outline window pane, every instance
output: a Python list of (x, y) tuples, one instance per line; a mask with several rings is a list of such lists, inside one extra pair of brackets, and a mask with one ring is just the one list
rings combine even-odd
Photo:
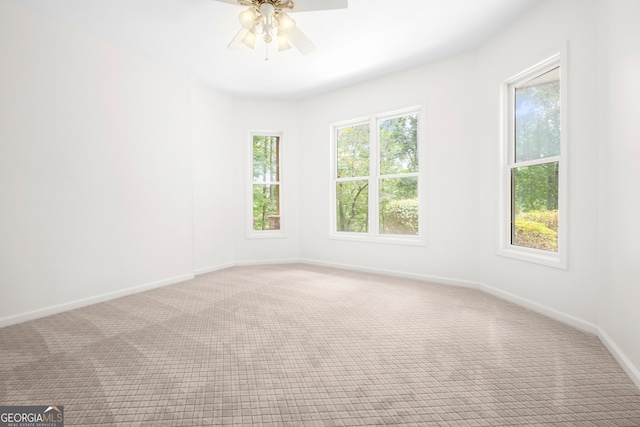
[(515, 91), (515, 162), (521, 162), (560, 155), (560, 68), (558, 67), (527, 82), (517, 87)]
[(418, 177), (407, 177), (405, 178), (388, 178), (380, 180), (379, 189), (380, 198), (379, 203), (379, 232), (382, 234), (393, 234), (414, 235), (418, 235), (419, 217), (418, 188)]
[(352, 232), (368, 232), (368, 180), (358, 180), (354, 181), (340, 182), (336, 183), (336, 227), (337, 231)]
[(557, 252), (558, 248), (558, 178), (559, 166), (558, 162), (512, 169), (512, 187), (513, 191), (512, 204), (512, 245)]
[(369, 175), (369, 153), (370, 149), (369, 136), (369, 124), (354, 126), (337, 129), (337, 178), (354, 177), (364, 177)]
[(253, 181), (265, 183), (275, 182), (279, 182), (279, 136), (269, 136), (253, 135)]
[(278, 184), (269, 185), (253, 184), (253, 230), (280, 230), (280, 193)]
[(410, 115), (386, 120), (379, 122), (380, 142), (380, 173), (383, 175), (402, 173), (412, 173), (418, 171), (417, 128), (418, 119), (417, 114)]

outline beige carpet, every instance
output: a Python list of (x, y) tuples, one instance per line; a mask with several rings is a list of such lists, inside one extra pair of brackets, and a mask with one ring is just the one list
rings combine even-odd
[(535, 425), (640, 426), (640, 393), (597, 338), (478, 291), (394, 278), (301, 265), (232, 268), (200, 276), (191, 281), (0, 329), (0, 405), (64, 405), (66, 426), (145, 426), (278, 425), (330, 426), (337, 425), (490, 426)]

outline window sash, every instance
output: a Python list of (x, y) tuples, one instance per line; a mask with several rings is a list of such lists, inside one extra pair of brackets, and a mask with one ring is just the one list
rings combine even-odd
[[(247, 158), (248, 180), (246, 203), (247, 209), (247, 219), (246, 238), (255, 238), (285, 237), (284, 228), (286, 224), (283, 220), (283, 172), (282, 168), (283, 158), (283, 136), (282, 132), (264, 131), (248, 131), (248, 154)], [(254, 168), (255, 158), (255, 137), (276, 137), (274, 158), (265, 167), (269, 170), (258, 177)], [(265, 201), (269, 219), (255, 216), (254, 206), (256, 202), (254, 192), (256, 188), (269, 190), (269, 195)], [(276, 202), (275, 210), (271, 212), (274, 208), (272, 202)], [(268, 229), (272, 226), (278, 228)], [(266, 225), (267, 229), (261, 229)], [(273, 201), (269, 200), (273, 196)], [(255, 225), (257, 220), (259, 225)]]
[[(405, 243), (420, 244), (424, 243), (424, 226), (425, 218), (421, 208), (424, 202), (423, 187), (423, 174), (419, 171), (423, 170), (423, 159), (422, 128), (424, 120), (422, 107), (418, 107), (381, 115), (372, 116), (365, 120), (361, 119), (334, 125), (332, 127), (332, 163), (333, 167), (331, 185), (332, 208), (331, 237), (364, 239), (372, 241), (395, 241)], [(385, 179), (394, 179), (397, 178), (416, 178), (418, 182), (418, 194), (419, 234), (413, 235), (393, 234), (380, 232), (379, 210), (380, 206), (379, 181)], [(385, 121), (413, 115), (417, 116), (417, 148), (418, 166), (416, 171), (410, 172), (380, 174), (381, 167), (380, 162), (380, 124)], [(338, 177), (338, 131), (350, 127), (360, 126), (369, 124), (369, 175), (353, 177)], [(340, 231), (338, 221), (338, 204), (337, 187), (338, 183), (343, 183), (367, 180), (368, 200), (367, 210), (368, 222), (367, 230), (362, 232)]]
[[(497, 254), (526, 261), (563, 269), (567, 269), (567, 196), (566, 192), (567, 170), (566, 164), (567, 152), (568, 129), (566, 125), (568, 114), (566, 90), (568, 86), (567, 78), (566, 47), (562, 47), (558, 53), (504, 82), (502, 86), (502, 119), (503, 127), (502, 142), (503, 152), (500, 209), (499, 245)], [(526, 83), (556, 68), (559, 68), (560, 78), (560, 147), (558, 155), (523, 161), (516, 161), (515, 150), (515, 107), (515, 89)], [(527, 167), (543, 165), (558, 163), (558, 179), (557, 183), (558, 211), (557, 252), (514, 245), (512, 240), (514, 235), (513, 203), (515, 203), (515, 189), (512, 182), (512, 176), (516, 170)]]

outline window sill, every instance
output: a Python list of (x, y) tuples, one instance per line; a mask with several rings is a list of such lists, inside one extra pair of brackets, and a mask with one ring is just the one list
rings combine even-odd
[(288, 237), (283, 231), (279, 231), (273, 230), (275, 231), (254, 231), (246, 233), (246, 239), (280, 239)]
[(547, 266), (560, 269), (566, 270), (568, 269), (566, 260), (559, 254), (547, 251), (532, 249), (509, 245), (508, 247), (502, 248), (497, 251), (497, 255), (510, 258), (517, 259), (523, 261)]
[(418, 246), (426, 246), (426, 238), (419, 236), (412, 236), (392, 235), (386, 236), (378, 235), (374, 236), (370, 235), (362, 235), (358, 233), (336, 233), (330, 233), (329, 238), (333, 240), (352, 241), (370, 243), (378, 243), (399, 245)]

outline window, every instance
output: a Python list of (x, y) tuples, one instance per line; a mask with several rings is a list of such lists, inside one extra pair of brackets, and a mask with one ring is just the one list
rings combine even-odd
[(278, 234), (282, 231), (281, 216), (281, 135), (274, 133), (256, 133), (250, 132), (251, 172), (251, 230), (250, 235), (264, 237), (271, 235)]
[(331, 233), (333, 237), (382, 241), (419, 242), (424, 238), (424, 227), (420, 207), (421, 175), (420, 122), (421, 110), (416, 108), (332, 126), (332, 198)]
[(503, 219), (502, 254), (540, 263), (562, 267), (566, 267), (566, 244), (563, 232), (566, 227), (566, 203), (564, 193), (566, 170), (565, 118), (564, 85), (560, 55), (556, 56), (509, 80), (504, 86), (506, 108), (504, 148), (505, 157), (504, 168)]

